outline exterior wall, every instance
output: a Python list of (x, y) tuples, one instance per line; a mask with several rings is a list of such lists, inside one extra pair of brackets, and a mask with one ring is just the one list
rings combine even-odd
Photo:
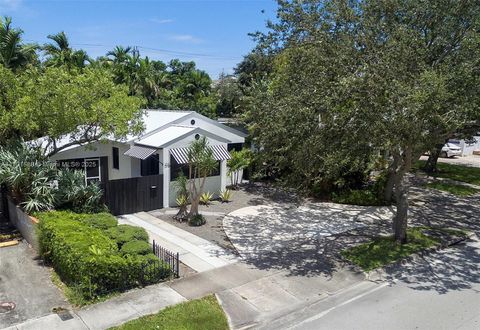
[(10, 197), (7, 197), (8, 201), (8, 212), (10, 221), (17, 229), (22, 235), (25, 239), (35, 250), (39, 251), (39, 245), (37, 236), (36, 231), (36, 227), (37, 221), (33, 218), (32, 218), (24, 212), (12, 201)]
[(474, 151), (476, 151), (480, 150), (480, 136), (475, 136), (474, 138), (476, 141), (477, 142), (472, 144), (468, 144), (464, 141), (466, 140), (460, 140), (459, 146), (462, 148), (462, 156), (472, 155)]
[[(214, 198), (218, 198), (218, 192), (223, 189), (221, 189), (221, 176), (214, 176), (210, 177), (207, 177), (206, 180), (204, 188), (204, 192), (209, 192), (214, 194)], [(176, 204), (176, 191), (174, 187), (174, 182), (170, 182), (169, 185), (169, 206), (172, 207), (178, 206)], [(199, 180), (196, 181), (199, 182)]]
[[(220, 127), (204, 119), (198, 117), (194, 114), (190, 114), (181, 120), (178, 124), (182, 125), (195, 127), (199, 127), (215, 135), (217, 135), (231, 141), (231, 143), (241, 143), (245, 142), (245, 138), (231, 132), (226, 129)], [(191, 120), (194, 119), (196, 124), (191, 125)]]
[[(51, 160), (59, 160), (79, 158), (87, 158), (108, 157), (108, 176), (109, 180), (129, 178), (133, 176), (140, 176), (140, 164), (138, 161), (138, 170), (134, 161), (135, 159), (123, 154), (130, 148), (130, 145), (110, 141), (108, 142), (96, 142), (86, 146), (81, 146), (61, 152), (50, 157)], [(112, 147), (119, 147), (119, 169), (113, 169), (112, 151)], [(138, 175), (132, 175), (138, 173)]]

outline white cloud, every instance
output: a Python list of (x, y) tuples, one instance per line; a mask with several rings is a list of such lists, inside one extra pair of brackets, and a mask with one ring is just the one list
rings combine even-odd
[(163, 19), (151, 18), (150, 21), (158, 24), (166, 24), (174, 22), (174, 20), (172, 19)]
[(176, 41), (182, 42), (191, 43), (197, 44), (203, 42), (203, 40), (199, 38), (197, 38), (191, 35), (185, 34), (183, 35), (171, 35), (169, 39)]
[(15, 10), (19, 8), (22, 3), (22, 0), (0, 0), (0, 10)]

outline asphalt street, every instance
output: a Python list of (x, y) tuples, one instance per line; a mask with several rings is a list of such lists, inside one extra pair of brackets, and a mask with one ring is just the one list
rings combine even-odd
[(471, 241), (424, 257), (400, 268), (388, 270), (387, 281), (364, 283), (363, 287), (355, 288), (348, 294), (323, 301), (273, 322), (265, 328), (288, 329), (366, 329), (370, 330), (379, 329), (429, 329), (441, 330), (446, 329), (480, 329), (480, 241)]

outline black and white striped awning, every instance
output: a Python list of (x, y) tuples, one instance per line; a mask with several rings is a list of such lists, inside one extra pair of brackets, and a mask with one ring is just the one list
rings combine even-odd
[[(174, 148), (170, 149), (170, 152), (178, 164), (184, 164), (188, 163), (188, 147), (184, 147), (186, 148)], [(231, 158), (230, 154), (224, 145), (214, 145), (213, 146), (209, 146), (212, 150), (214, 158), (219, 161), (222, 160), (227, 160)]]
[(158, 150), (155, 148), (142, 146), (134, 145), (135, 146), (130, 146), (132, 147), (123, 154), (125, 155), (143, 160), (147, 158), (156, 152)]

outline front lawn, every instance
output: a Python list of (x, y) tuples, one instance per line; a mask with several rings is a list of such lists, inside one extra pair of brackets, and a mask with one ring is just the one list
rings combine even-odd
[(454, 184), (443, 182), (434, 182), (426, 184), (426, 187), (443, 191), (453, 194), (457, 196), (464, 197), (470, 196), (480, 192), (480, 190), (466, 186)]
[(366, 243), (350, 248), (341, 252), (342, 256), (353, 263), (359, 266), (365, 271), (369, 271), (386, 265), (402, 259), (412, 254), (420, 251), (440, 244), (440, 241), (436, 238), (421, 233), (426, 229), (424, 228), (412, 228), (407, 230), (408, 243), (401, 245), (398, 244), (394, 241), (393, 236), (385, 237), (379, 237), (368, 243)]
[(145, 330), (157, 330), (162, 329), (175, 330), (173, 329), (190, 330), (204, 329), (213, 330), (225, 330), (229, 328), (227, 320), (223, 310), (216, 300), (215, 296), (211, 295), (200, 299), (190, 301), (166, 308), (158, 313), (142, 317), (128, 322), (122, 325), (110, 329), (123, 330), (136, 330), (140, 329)]
[[(431, 175), (437, 177), (445, 178), (477, 185), (480, 185), (480, 168), (470, 167), (466, 166), (443, 163), (438, 162), (437, 165), (438, 172)], [(416, 169), (422, 169), (426, 162), (424, 161), (418, 161), (415, 166)]]

